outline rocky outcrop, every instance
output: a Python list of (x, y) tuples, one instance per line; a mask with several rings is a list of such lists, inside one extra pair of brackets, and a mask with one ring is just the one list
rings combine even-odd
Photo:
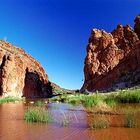
[(136, 17), (134, 21), (135, 22), (134, 29), (134, 30), (137, 34), (140, 40), (140, 15)]
[(72, 90), (63, 88), (56, 84), (52, 82), (51, 81), (51, 85), (53, 89), (53, 95), (65, 94), (63, 93), (68, 94), (73, 94), (79, 92), (78, 88), (77, 90)]
[[(80, 91), (82, 91), (89, 90), (87, 91), (103, 90), (110, 89), (114, 87), (117, 88), (116, 85), (119, 85), (119, 83), (123, 83), (124, 84), (123, 88), (132, 86), (136, 83), (140, 83), (140, 71), (139, 73), (140, 67), (140, 39), (139, 41), (140, 35), (140, 16), (138, 16), (137, 18), (136, 16), (134, 30), (129, 26), (131, 25), (127, 25), (123, 27), (122, 25), (118, 25), (116, 31), (115, 29), (112, 33), (108, 33), (103, 30), (93, 29), (92, 32), (87, 48), (87, 55), (85, 61), (84, 71), (85, 79), (84, 84)], [(129, 79), (125, 78), (129, 76)], [(124, 80), (121, 79), (126, 79), (124, 83)], [(134, 80), (137, 79), (136, 81)]]
[(48, 76), (46, 75), (44, 70), (40, 64), (28, 54), (23, 50), (12, 45), (11, 44), (1, 40), (0, 43), (0, 96), (24, 96), (28, 98), (37, 97), (47, 97), (52, 94), (52, 90), (50, 82), (48, 80)]

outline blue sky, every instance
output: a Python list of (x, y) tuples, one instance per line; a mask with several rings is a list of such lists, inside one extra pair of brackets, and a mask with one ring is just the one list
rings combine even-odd
[(86, 54), (86, 48), (91, 31), (92, 28), (96, 28), (103, 29), (107, 31), (112, 31), (117, 25), (121, 23), (125, 25), (129, 23), (133, 27), (133, 21), (136, 15), (140, 14), (140, 1), (136, 0), (1, 0), (0, 7), (0, 38), (2, 39), (7, 38), (7, 41), (19, 47), (23, 48), (26, 52), (30, 54), (41, 63), (44, 68), (49, 76), (49, 79), (59, 85), (65, 88), (72, 89), (77, 89), (81, 87), (83, 83), (84, 76), (83, 69), (84, 65), (84, 61)]

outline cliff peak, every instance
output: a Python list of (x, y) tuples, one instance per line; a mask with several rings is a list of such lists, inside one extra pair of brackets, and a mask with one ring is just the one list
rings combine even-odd
[(124, 25), (119, 24), (117, 27), (112, 33), (109, 33), (103, 30), (93, 29), (89, 41), (87, 48), (87, 55), (85, 59), (85, 63), (84, 70), (85, 79), (83, 87), (82, 86), (81, 91), (85, 91), (86, 90), (90, 91), (101, 90), (105, 90), (110, 89), (108, 90), (119, 88), (124, 88), (133, 86), (136, 84), (140, 83), (140, 30), (140, 16), (137, 16), (135, 20), (134, 30), (130, 25), (122, 26)]

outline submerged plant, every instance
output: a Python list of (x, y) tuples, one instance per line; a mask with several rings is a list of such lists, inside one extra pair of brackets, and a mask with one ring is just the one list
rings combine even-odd
[(102, 129), (110, 127), (110, 122), (108, 118), (104, 115), (97, 115), (94, 119), (92, 123), (90, 124), (90, 128), (93, 129)]
[(132, 110), (134, 109), (130, 108), (124, 111), (125, 113), (124, 119), (125, 123), (125, 127), (132, 128), (134, 128), (138, 126), (137, 117), (137, 116), (139, 112), (136, 110)]
[(125, 117), (125, 127), (133, 128), (136, 127), (135, 117), (134, 114), (127, 114)]
[(69, 125), (70, 121), (70, 119), (68, 115), (66, 114), (64, 113), (66, 112), (61, 111), (62, 116), (62, 120), (61, 125), (65, 127)]
[(64, 118), (62, 121), (62, 126), (66, 127), (66, 126), (70, 125), (68, 124), (70, 123), (68, 118)]

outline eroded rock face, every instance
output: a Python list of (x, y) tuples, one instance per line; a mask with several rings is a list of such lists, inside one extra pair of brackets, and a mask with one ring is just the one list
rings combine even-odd
[(1, 40), (0, 43), (0, 96), (24, 96), (28, 98), (37, 97), (47, 97), (52, 94), (52, 91), (50, 83), (48, 80), (48, 76), (46, 75), (44, 70), (40, 64), (23, 50), (12, 45), (6, 42)]
[[(82, 86), (81, 91), (85, 91), (86, 90), (90, 91), (101, 90), (105, 90), (111, 88), (116, 81), (119, 81), (124, 75), (126, 76), (130, 74), (134, 73), (140, 69), (140, 39), (139, 41), (140, 35), (140, 16), (137, 16), (135, 20), (135, 25), (134, 27), (135, 31), (128, 25), (127, 24), (124, 28), (122, 25), (118, 25), (116, 31), (115, 29), (112, 33), (108, 33), (103, 30), (93, 29), (92, 32), (87, 48), (87, 55), (85, 59), (85, 63), (84, 70), (85, 79), (83, 87)], [(130, 80), (134, 79), (134, 76), (132, 79), (132, 76), (129, 80), (129, 86), (131, 86)], [(140, 83), (140, 79), (136, 79), (139, 81)], [(127, 83), (122, 83), (125, 84)]]
[(136, 17), (134, 21), (135, 22), (134, 29), (137, 34), (140, 40), (140, 15)]

